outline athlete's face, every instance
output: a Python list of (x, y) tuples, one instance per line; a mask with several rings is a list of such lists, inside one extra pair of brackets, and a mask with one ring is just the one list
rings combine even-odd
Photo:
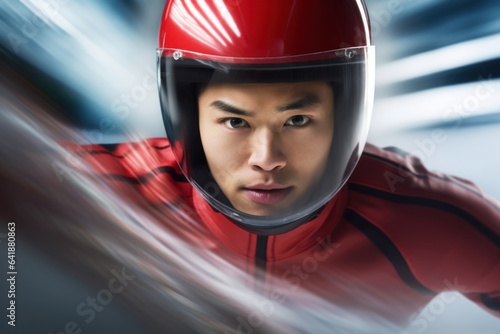
[(254, 84), (218, 84), (208, 85), (199, 96), (199, 119), (201, 139), (211, 173), (225, 195), (237, 210), (254, 215), (269, 215), (285, 212), (299, 203), (317, 182), (324, 172), (328, 158), (333, 136), (333, 89), (325, 82), (304, 83)]

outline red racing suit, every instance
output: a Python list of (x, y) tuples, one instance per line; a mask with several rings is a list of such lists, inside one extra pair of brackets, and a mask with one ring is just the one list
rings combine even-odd
[[(475, 185), (459, 178), (428, 171), (418, 159), (396, 150), (378, 148), (368, 143), (355, 170), (347, 183), (316, 218), (289, 232), (277, 235), (263, 236), (250, 233), (238, 227), (223, 215), (215, 211), (187, 181), (178, 167), (167, 139), (151, 139), (140, 143), (119, 144), (112, 150), (98, 144), (78, 148), (79, 155), (101, 176), (115, 185), (128, 184), (150, 203), (181, 202), (193, 209), (199, 222), (207, 228), (209, 235), (223, 245), (215, 251), (236, 253), (241, 267), (252, 274), (259, 272), (261, 279), (268, 280), (270, 287), (280, 284), (290, 291), (304, 288), (332, 301), (344, 309), (366, 310), (399, 323), (407, 323), (440, 292), (457, 291), (500, 318), (500, 209), (498, 203), (484, 195)], [(283, 296), (276, 294), (270, 298), (278, 299)]]

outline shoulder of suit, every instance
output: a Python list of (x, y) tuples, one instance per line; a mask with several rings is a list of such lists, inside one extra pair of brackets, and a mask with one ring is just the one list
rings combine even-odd
[(393, 148), (384, 149), (371, 145), (367, 145), (360, 160), (347, 184), (349, 191), (348, 213), (347, 220), (383, 251), (403, 276), (406, 274), (416, 282), (418, 278), (423, 285), (435, 291), (446, 287), (443, 282), (458, 277), (461, 283), (472, 289), (492, 289), (483, 286), (485, 272), (497, 272), (487, 279), (498, 281), (500, 273), (498, 262), (500, 254), (500, 207), (497, 201), (484, 194), (479, 188), (471, 182), (458, 177), (428, 170), (419, 159), (403, 151)]
[(92, 173), (116, 186), (131, 187), (139, 192), (150, 201), (159, 202), (168, 198), (167, 202), (171, 202), (178, 198), (191, 198), (191, 188), (176, 161), (171, 144), (166, 138), (155, 138), (137, 142), (132, 142), (109, 145), (81, 145), (73, 144), (65, 145), (65, 148), (74, 153)]
[(392, 210), (399, 213), (400, 224), (406, 221), (420, 224), (424, 228), (430, 228), (434, 225), (434, 231), (450, 221), (456, 221), (455, 225), (458, 230), (462, 226), (467, 226), (477, 231), (500, 248), (500, 206), (498, 201), (483, 193), (480, 188), (473, 183), (462, 178), (446, 174), (428, 170), (418, 158), (396, 148), (382, 148), (368, 144), (365, 149), (359, 162), (348, 183), (348, 187), (357, 199), (360, 195), (364, 200), (376, 202), (384, 210)]
[(82, 145), (72, 144), (71, 146), (65, 145), (95, 171), (105, 174), (116, 174), (124, 176), (139, 176), (153, 172), (159, 168), (169, 167), (172, 172), (182, 175), (182, 173), (176, 162), (169, 140), (165, 138), (155, 138), (146, 140), (139, 142), (131, 142), (115, 144), (102, 144)]
[(482, 192), (480, 188), (472, 182), (463, 178), (427, 169), (420, 159), (400, 149), (393, 147), (381, 148), (371, 144), (367, 144), (358, 164), (350, 179), (353, 188), (360, 187), (365, 187), (396, 196), (412, 196), (445, 201), (459, 205), (465, 202), (480, 206), (484, 205), (491, 206), (498, 212), (499, 203)]

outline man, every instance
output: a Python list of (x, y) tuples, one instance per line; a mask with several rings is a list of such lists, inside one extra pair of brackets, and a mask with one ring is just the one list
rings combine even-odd
[(500, 315), (500, 208), (468, 181), (427, 171), (419, 160), (396, 149), (382, 149), (365, 144), (371, 113), (374, 89), (374, 48), (371, 44), (368, 15), (363, 2), (353, 0), (253, 1), (191, 1), (172, 0), (167, 3), (161, 22), (158, 55), (160, 97), (168, 139), (153, 139), (140, 144), (123, 144), (110, 151), (100, 146), (88, 146), (82, 156), (116, 184), (131, 183), (140, 194), (154, 204), (184, 205), (194, 210), (196, 219), (220, 245), (213, 252), (236, 254), (238, 265), (253, 275), (263, 290), (271, 293), (275, 287), (285, 287), (289, 292), (304, 289), (324, 298), (346, 310), (406, 325), (439, 292), (456, 290), (493, 314)]

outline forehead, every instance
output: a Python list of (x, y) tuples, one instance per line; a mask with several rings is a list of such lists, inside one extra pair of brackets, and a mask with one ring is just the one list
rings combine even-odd
[(316, 81), (314, 82), (282, 83), (210, 83), (202, 89), (200, 97), (207, 99), (232, 98), (235, 99), (250, 99), (255, 102), (264, 100), (273, 101), (279, 101), (292, 99), (312, 94), (317, 95), (320, 99), (329, 98), (332, 94), (332, 90), (328, 82)]

